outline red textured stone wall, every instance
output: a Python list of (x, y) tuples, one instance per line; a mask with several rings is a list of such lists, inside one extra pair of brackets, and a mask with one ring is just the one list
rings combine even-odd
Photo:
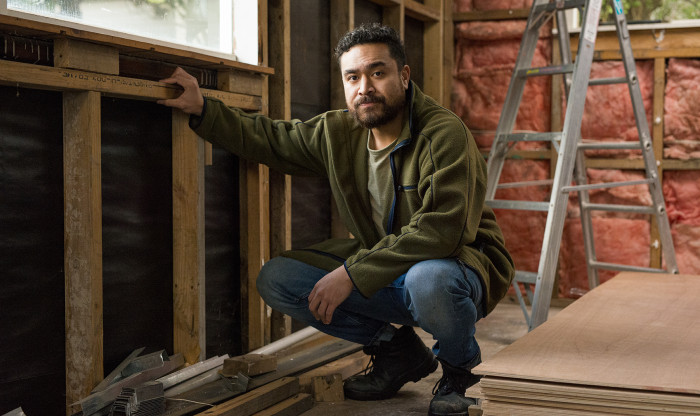
[[(455, 66), (452, 103), (453, 109), (472, 130), (481, 150), (489, 150), (498, 123), (525, 24), (524, 19), (496, 22), (468, 22), (455, 24)], [(664, 154), (667, 159), (700, 159), (700, 59), (669, 59), (667, 67), (667, 76), (664, 100)], [(672, 230), (678, 264), (681, 273), (700, 274), (700, 170), (673, 171), (666, 169), (663, 178), (663, 189)], [(599, 261), (645, 266), (650, 262), (650, 222), (648, 216), (616, 213), (593, 213), (596, 252)], [(591, 86), (586, 97), (586, 104), (582, 126), (582, 137), (589, 140), (639, 140), (626, 85)], [(506, 237), (507, 245), (520, 270), (537, 270), (546, 217), (545, 213), (497, 210), (497, 216)], [(569, 203), (559, 262), (559, 296), (576, 297), (589, 290), (577, 197), (572, 197)], [(551, 84), (548, 77), (528, 79), (515, 130), (550, 131)], [(651, 201), (646, 185), (591, 191), (591, 201), (604, 203), (648, 205)], [(500, 182), (545, 179), (549, 177), (549, 161), (517, 160), (506, 164)], [(637, 61), (638, 79), (650, 129), (653, 125), (651, 116), (654, 83), (653, 60)], [(530, 7), (532, 1), (494, 1), (460, 0), (453, 3), (456, 12)], [(587, 173), (590, 183), (640, 179), (645, 176), (642, 171), (589, 169)], [(548, 188), (499, 190), (496, 198), (544, 201), (548, 199)], [(620, 61), (593, 62), (591, 78), (623, 76), (624, 68)], [(532, 66), (544, 66), (551, 62), (552, 50), (548, 27), (541, 35)], [(598, 151), (587, 155), (598, 158), (640, 158), (639, 153)], [(601, 282), (615, 275), (614, 271), (601, 271)], [(529, 143), (529, 147), (542, 145)]]

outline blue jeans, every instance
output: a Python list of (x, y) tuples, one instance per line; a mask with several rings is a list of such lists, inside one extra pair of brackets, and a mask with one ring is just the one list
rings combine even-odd
[(480, 363), (480, 350), (475, 337), (475, 324), (482, 316), (482, 283), (478, 275), (456, 259), (443, 259), (423, 261), (415, 265), (406, 273), (368, 299), (363, 297), (355, 288), (351, 294), (335, 311), (330, 324), (326, 325), (315, 319), (308, 308), (308, 297), (316, 282), (328, 273), (323, 270), (291, 258), (275, 257), (264, 265), (257, 279), (258, 291), (267, 304), (273, 308), (333, 336), (364, 345), (371, 345), (381, 341), (391, 339), (395, 328), (388, 323), (421, 327), (436, 340), (432, 350), (438, 358), (455, 367), (469, 369)]

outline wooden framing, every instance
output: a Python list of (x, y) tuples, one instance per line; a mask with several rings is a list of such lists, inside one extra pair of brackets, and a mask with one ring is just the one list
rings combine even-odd
[[(281, 119), (291, 119), (291, 37), (290, 33), (291, 21), (291, 7), (290, 0), (268, 0), (268, 19), (269, 65), (275, 68), (275, 74), (269, 77), (269, 89), (276, 92), (269, 95), (269, 114), (272, 118)], [(292, 180), (290, 176), (271, 171), (269, 176), (270, 188), (270, 256), (275, 257), (292, 247), (291, 231), (292, 227)], [(291, 318), (277, 311), (271, 310), (269, 342), (277, 340), (291, 334)]]
[(64, 217), (66, 348), (66, 389), (67, 393), (66, 414), (72, 414), (70, 405), (89, 394), (92, 388), (103, 379), (102, 279), (102, 216), (101, 193), (101, 139), (100, 94), (93, 91), (80, 92), (65, 92), (63, 99), (64, 123)]
[[(64, 170), (66, 381), (66, 415), (77, 411), (71, 405), (86, 396), (103, 379), (102, 278), (101, 132), (101, 95), (140, 100), (171, 99), (179, 95), (179, 88), (151, 80), (119, 76), (120, 57), (124, 55), (157, 59), (172, 64), (219, 70), (220, 90), (202, 89), (203, 95), (221, 100), (228, 105), (251, 111), (268, 112), (266, 76), (275, 72), (261, 58), (262, 66), (250, 65), (200, 54), (68, 28), (63, 26), (0, 15), (0, 31), (50, 41), (54, 46), (55, 67), (0, 60), (0, 85), (63, 91)], [(193, 363), (205, 358), (204, 191), (205, 143), (189, 129), (187, 115), (173, 109), (173, 314), (174, 353), (182, 353), (187, 362)], [(251, 325), (250, 321), (262, 320), (266, 314), (254, 288), (255, 277), (265, 259), (269, 258), (269, 181), (266, 167), (243, 163), (241, 201), (242, 207), (243, 267), (241, 274), (246, 286), (242, 291), (251, 303), (245, 314), (249, 348), (261, 346), (265, 338), (259, 334), (267, 325)], [(266, 24), (261, 26), (262, 54), (267, 52)], [(284, 246), (289, 239), (289, 227), (284, 227), (278, 236)], [(260, 0), (260, 13), (267, 21), (267, 1)], [(288, 209), (278, 222), (289, 222)]]
[(173, 145), (172, 149), (173, 181), (172, 185), (173, 203), (173, 297), (174, 351), (182, 353), (186, 362), (192, 364), (204, 359), (206, 346), (205, 327), (205, 293), (204, 186), (204, 142), (188, 126), (189, 116), (178, 110), (173, 110), (172, 123), (172, 135)]

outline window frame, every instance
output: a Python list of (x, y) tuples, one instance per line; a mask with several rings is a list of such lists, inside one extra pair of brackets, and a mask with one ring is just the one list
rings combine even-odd
[[(212, 60), (223, 63), (238, 62), (244, 65), (261, 66), (258, 35), (256, 30), (254, 43), (255, 49), (253, 53), (248, 53), (251, 57), (248, 62), (239, 60), (235, 53), (236, 48), (233, 44), (230, 53), (192, 46), (119, 31), (72, 20), (56, 18), (12, 9), (8, 7), (9, 0), (0, 0), (0, 24), (4, 15), (21, 26), (37, 27), (44, 25), (55, 27), (70, 28), (72, 33), (81, 33), (96, 34), (105, 39), (111, 39), (115, 46), (127, 46), (134, 41), (144, 45), (149, 45), (149, 50), (167, 50), (170, 54), (190, 56), (200, 56), (210, 58), (205, 60)], [(256, 9), (256, 17), (253, 21), (257, 24), (260, 8), (258, 2), (254, 2)], [(233, 28), (235, 20), (232, 12), (229, 27)], [(231, 0), (233, 12), (237, 0)], [(252, 54), (257, 54), (257, 62), (253, 62)], [(234, 29), (233, 38), (237, 37)], [(179, 51), (182, 53), (175, 53), (171, 51)], [(237, 39), (233, 39), (234, 45)]]

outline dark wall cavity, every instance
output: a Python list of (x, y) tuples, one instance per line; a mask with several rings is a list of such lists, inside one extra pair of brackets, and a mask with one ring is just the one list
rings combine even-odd
[(57, 415), (65, 413), (65, 355), (63, 231), (62, 100), (61, 93), (30, 90), (0, 86), (0, 286), (0, 415), (21, 406), (27, 414)]
[(104, 348), (105, 375), (109, 372), (136, 348), (146, 347), (145, 353), (163, 349), (172, 354), (173, 337), (172, 276), (172, 181), (171, 110), (150, 102), (105, 98), (102, 102), (102, 163)]
[[(322, 0), (295, 0), (295, 6), (291, 10), (291, 41), (292, 45), (291, 64), (291, 85), (292, 117), (305, 120), (328, 110), (330, 106), (330, 67), (332, 60), (332, 49), (330, 45), (330, 3)], [(301, 248), (330, 237), (330, 204), (331, 192), (326, 178), (310, 178), (295, 176), (292, 180), (292, 248)]]

